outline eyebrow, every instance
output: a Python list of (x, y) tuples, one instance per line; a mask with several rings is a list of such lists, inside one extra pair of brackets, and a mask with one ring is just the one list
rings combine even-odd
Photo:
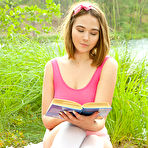
[[(99, 29), (97, 28), (93, 28), (90, 30), (94, 30), (99, 32)], [(80, 27), (85, 29), (85, 27), (81, 25), (77, 25), (76, 27)]]

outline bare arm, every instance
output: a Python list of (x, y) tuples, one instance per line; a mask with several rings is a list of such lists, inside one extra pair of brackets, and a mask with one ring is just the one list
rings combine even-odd
[(112, 100), (114, 92), (115, 84), (116, 84), (117, 72), (118, 65), (116, 61), (112, 58), (111, 58), (109, 59), (108, 59), (104, 65), (104, 67), (103, 67), (99, 83), (98, 84), (97, 91), (96, 95), (95, 102), (109, 102), (111, 106), (112, 102)]
[(58, 119), (50, 117), (45, 116), (45, 115), (50, 104), (54, 96), (53, 78), (53, 71), (51, 62), (50, 61), (46, 64), (44, 74), (43, 84), (42, 97), (42, 119), (44, 126), (48, 129), (52, 129), (59, 124), (65, 120), (59, 119)]
[[(111, 58), (109, 59), (108, 59), (104, 65), (104, 67), (103, 67), (99, 83), (98, 84), (97, 91), (96, 95), (95, 102), (109, 102), (110, 106), (112, 104), (112, 100), (114, 92), (115, 84), (116, 84), (117, 72), (118, 65), (116, 61), (112, 58)], [(98, 119), (94, 120), (96, 121), (96, 129), (101, 129), (105, 126), (105, 122), (106, 118), (105, 118), (101, 119), (102, 120)]]

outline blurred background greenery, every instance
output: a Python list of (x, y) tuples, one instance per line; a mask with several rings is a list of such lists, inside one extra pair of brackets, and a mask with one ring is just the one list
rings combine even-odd
[[(0, 27), (0, 32), (3, 34), (10, 34), (13, 32), (17, 32), (26, 33), (30, 32), (34, 35), (41, 33), (50, 33), (52, 28), (55, 32), (62, 21), (63, 16), (64, 17), (68, 7), (74, 2), (79, 0), (61, 0), (63, 1), (57, 0), (0, 0), (0, 11), (1, 13), (0, 18), (1, 22)], [(121, 38), (125, 37), (127, 39), (144, 38), (148, 37), (148, 1), (144, 0), (107, 0), (97, 0), (93, 1), (99, 4), (102, 9), (105, 13), (109, 24), (111, 33), (113, 34), (113, 38)]]

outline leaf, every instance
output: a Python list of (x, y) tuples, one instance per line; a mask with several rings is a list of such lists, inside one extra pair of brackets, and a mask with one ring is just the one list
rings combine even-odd
[(54, 1), (52, 0), (46, 0), (47, 5), (48, 4), (50, 4)]
[(12, 15), (13, 17), (14, 12), (12, 10), (9, 12), (11, 17)]
[(6, 10), (10, 9), (9, 5), (6, 5), (5, 8)]

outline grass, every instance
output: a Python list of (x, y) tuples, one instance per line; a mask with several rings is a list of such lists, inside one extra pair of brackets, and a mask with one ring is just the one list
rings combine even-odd
[[(0, 138), (0, 147), (12, 146), (17, 147), (21, 147), (31, 142), (36, 143), (42, 141), (45, 130), (41, 120), (41, 107), (42, 85), (44, 69), (45, 64), (51, 59), (57, 56), (61, 56), (65, 54), (64, 48), (58, 41), (58, 36), (50, 37), (40, 37), (31, 39), (22, 35), (15, 35), (10, 38), (1, 37), (0, 40), (0, 100)], [(112, 50), (111, 55), (117, 60), (119, 65), (117, 82), (116, 86), (112, 105), (113, 109), (110, 113), (108, 117), (106, 126), (107, 126), (113, 144), (118, 146), (126, 142), (132, 143), (138, 147), (143, 147), (146, 145), (147, 133), (145, 132), (148, 126), (147, 122), (148, 112), (147, 108), (148, 104), (147, 95), (148, 97), (147, 88), (147, 75), (148, 77), (147, 70), (147, 60), (145, 59), (136, 62), (127, 48), (123, 49), (119, 49), (115, 46), (112, 46)], [(52, 41), (54, 38), (54, 44)]]
[(119, 65), (118, 72), (117, 83), (114, 94), (113, 103), (113, 111), (111, 112), (107, 123), (108, 127), (111, 137), (113, 143), (121, 143), (125, 141), (132, 141), (141, 148), (146, 143), (147, 135), (147, 133), (143, 132), (147, 129), (147, 125), (146, 125), (148, 117), (148, 107), (147, 109), (148, 104), (147, 95), (148, 97), (147, 87), (148, 89), (147, 81), (148, 83), (147, 63), (147, 59), (144, 59), (140, 61), (135, 62), (135, 58), (133, 57), (132, 59), (132, 53), (131, 53), (126, 49), (122, 49), (122, 51), (116, 51), (117, 49), (116, 47), (114, 50), (114, 56), (116, 60), (117, 60)]

